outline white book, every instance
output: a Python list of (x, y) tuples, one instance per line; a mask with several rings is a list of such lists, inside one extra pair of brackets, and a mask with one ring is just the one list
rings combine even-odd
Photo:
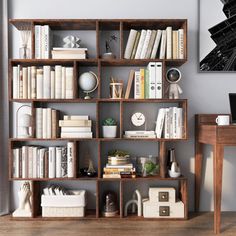
[(44, 26), (41, 26), (41, 43), (40, 41), (41, 49), (41, 58), (44, 59), (45, 59), (45, 31)]
[(160, 108), (158, 114), (156, 122), (156, 126), (155, 131), (157, 138), (161, 138), (162, 136), (164, 124), (165, 116), (165, 112), (166, 112), (165, 108)]
[(183, 109), (181, 108), (177, 108), (176, 117), (177, 121), (175, 122), (177, 122), (176, 127), (177, 125), (176, 129), (176, 133), (177, 132), (176, 138), (183, 138)]
[(151, 56), (152, 51), (154, 44), (157, 33), (157, 32), (156, 30), (152, 30), (151, 36), (149, 42), (147, 50), (145, 57), (145, 59), (149, 59)]
[(126, 59), (130, 59), (131, 57), (132, 52), (134, 45), (137, 32), (136, 30), (132, 29), (131, 28), (129, 35), (125, 50), (124, 57)]
[(167, 37), (166, 42), (167, 46), (166, 44), (166, 59), (172, 59), (172, 27), (167, 27), (166, 30)]
[(43, 108), (42, 111), (42, 138), (45, 139), (47, 138), (47, 108)]
[(51, 40), (52, 42), (51, 37), (52, 39), (51, 35), (51, 31), (49, 25), (45, 25), (43, 26), (44, 30), (44, 43), (45, 47), (44, 45), (45, 50), (44, 51), (44, 57), (45, 59), (49, 59), (50, 58), (51, 44)]
[(26, 146), (22, 146), (22, 178), (28, 178), (28, 147)]
[(140, 59), (141, 54), (144, 43), (144, 39), (145, 41), (147, 31), (146, 30), (143, 30), (142, 29), (141, 34), (137, 48), (135, 56), (135, 59)]
[(20, 149), (18, 148), (14, 148), (13, 151), (13, 178), (20, 178)]
[(165, 59), (166, 49), (166, 30), (162, 30), (162, 34), (161, 43), (160, 52), (159, 59)]
[(42, 99), (43, 97), (43, 69), (37, 69), (36, 72), (36, 95), (37, 99)]
[(30, 80), (32, 80), (31, 75), (31, 67), (28, 67), (27, 72), (28, 70), (28, 77), (27, 75), (28, 80), (28, 84), (26, 85), (28, 85), (27, 98), (30, 99), (31, 99), (31, 85), (32, 81)]
[(47, 108), (46, 111), (47, 121), (46, 136), (48, 138), (52, 138), (52, 110), (51, 108)]
[(64, 133), (76, 133), (83, 132), (81, 133), (91, 132), (91, 127), (61, 127), (61, 132)]
[(51, 76), (50, 74), (51, 82), (51, 86), (50, 97), (51, 99), (55, 99), (55, 71), (51, 71)]
[(66, 67), (66, 87), (65, 98), (68, 99), (72, 99), (73, 97), (73, 67)]
[(61, 138), (92, 138), (92, 132), (61, 132)]
[(56, 178), (61, 178), (62, 176), (61, 169), (62, 153), (62, 147), (56, 147)]
[(65, 67), (62, 67), (62, 75), (61, 84), (62, 82), (61, 89), (62, 89), (61, 94), (61, 98), (64, 99), (66, 98), (66, 71)]
[(183, 29), (179, 29), (178, 32), (178, 59), (184, 59), (184, 31)]
[(172, 33), (172, 55), (173, 59), (178, 59), (178, 47), (179, 49), (178, 44), (178, 30), (173, 30)]
[(170, 137), (170, 112), (169, 108), (166, 108), (165, 116), (164, 129), (164, 138), (169, 139)]
[(39, 159), (40, 153), (40, 148), (38, 148), (37, 151), (37, 161), (36, 159), (37, 163), (36, 167), (37, 169), (37, 178), (40, 178), (40, 157)]
[(54, 147), (49, 147), (49, 160), (48, 167), (49, 165), (48, 176), (50, 178), (55, 178), (56, 176), (56, 148)]
[(81, 52), (82, 51), (83, 52), (88, 50), (88, 48), (73, 48), (59, 47), (53, 47), (53, 50), (56, 51), (77, 51)]
[(141, 59), (145, 59), (146, 54), (147, 52), (150, 39), (151, 38), (152, 30), (147, 30), (146, 36), (144, 42), (141, 53), (140, 58)]
[(75, 147), (73, 142), (68, 142), (67, 145), (67, 172), (68, 172), (67, 174), (69, 178), (71, 178), (75, 177), (74, 175), (74, 171), (75, 155), (74, 157), (75, 151)]
[(155, 39), (153, 48), (151, 54), (151, 59), (155, 59), (157, 56), (157, 52), (160, 44), (162, 32), (162, 30), (157, 30), (157, 34)]
[(22, 70), (23, 86), (23, 99), (27, 99), (28, 97), (28, 69), (27, 67), (23, 67)]
[(40, 148), (39, 151), (39, 178), (43, 178), (45, 177), (44, 175), (45, 169), (44, 171), (45, 165), (45, 156), (46, 148)]
[(51, 67), (49, 66), (43, 66), (43, 89), (44, 87), (43, 92), (43, 98), (46, 99), (50, 99), (51, 85)]
[(61, 99), (62, 97), (62, 93), (61, 95), (62, 91), (62, 66), (58, 65), (56, 65), (55, 68), (55, 98), (57, 99)]
[(66, 147), (62, 147), (62, 152), (61, 167), (61, 173), (62, 177), (67, 177), (67, 168), (68, 170), (67, 165), (67, 161), (68, 163), (67, 158), (67, 149)]
[(169, 110), (169, 138), (171, 138), (172, 140), (173, 136), (174, 123), (174, 119), (173, 112), (174, 108), (172, 107), (170, 107)]
[(38, 177), (37, 170), (37, 163), (38, 155), (37, 157), (38, 151), (38, 147), (33, 147), (32, 154), (33, 152), (32, 156), (33, 162), (32, 166), (33, 164), (33, 176), (31, 177), (36, 178)]
[(36, 66), (32, 66), (31, 69), (31, 98), (34, 99), (36, 98)]
[(173, 107), (172, 121), (173, 121), (172, 136), (172, 138), (175, 138), (173, 139), (177, 138), (177, 110), (178, 108), (177, 107)]
[(156, 62), (155, 65), (155, 83), (156, 81), (155, 88), (155, 98), (157, 99), (161, 99), (162, 97), (163, 88), (162, 79), (162, 62)]
[(138, 134), (143, 135), (155, 135), (155, 131), (150, 130), (152, 131), (150, 131), (142, 130), (139, 130), (135, 131), (125, 131), (125, 135), (140, 135)]
[(19, 82), (18, 71), (18, 67), (16, 66), (13, 67), (13, 73), (12, 71), (13, 77), (13, 82), (12, 80), (13, 86), (13, 99), (18, 99), (19, 97)]
[(35, 25), (35, 57), (36, 59), (40, 59), (42, 58), (41, 54), (42, 56), (41, 51), (41, 33), (42, 35), (41, 31), (42, 27), (39, 25)]
[(33, 160), (32, 155), (33, 157), (33, 148), (34, 147), (30, 146), (28, 148), (28, 178), (33, 178)]
[(19, 98), (21, 98), (22, 100), (23, 96), (23, 73), (20, 65), (18, 65), (18, 70), (19, 84)]
[(40, 138), (44, 137), (42, 136), (43, 132), (43, 109), (41, 108), (36, 108), (36, 138)]
[(155, 89), (156, 83), (156, 66), (155, 62), (150, 62), (147, 67), (148, 71), (149, 71), (148, 76), (149, 74), (149, 98), (151, 99), (155, 99), (156, 97), (155, 92), (156, 94), (156, 87)]
[(74, 54), (70, 53), (66, 54), (64, 53), (60, 54), (58, 53), (54, 53), (52, 50), (52, 59), (86, 59), (86, 57), (87, 57), (85, 53), (83, 54), (78, 54), (72, 53)]
[(140, 71), (135, 71), (134, 82), (134, 98), (136, 99), (140, 99), (141, 97), (141, 84)]
[(63, 118), (65, 120), (89, 120), (89, 116), (87, 115), (64, 115)]

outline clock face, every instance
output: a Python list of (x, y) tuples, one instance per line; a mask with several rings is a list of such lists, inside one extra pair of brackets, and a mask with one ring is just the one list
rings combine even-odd
[(144, 114), (140, 112), (137, 112), (133, 114), (131, 118), (131, 121), (134, 126), (142, 126), (145, 122), (145, 118)]

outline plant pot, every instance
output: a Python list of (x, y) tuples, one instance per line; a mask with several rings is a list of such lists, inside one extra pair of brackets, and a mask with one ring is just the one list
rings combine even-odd
[(102, 126), (103, 130), (102, 128), (103, 132), (103, 137), (106, 138), (116, 138), (117, 128), (117, 126)]

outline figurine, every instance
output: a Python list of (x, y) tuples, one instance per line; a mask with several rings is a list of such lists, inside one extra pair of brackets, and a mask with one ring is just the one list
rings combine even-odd
[[(125, 206), (124, 214), (126, 217), (128, 213), (128, 209), (129, 205), (133, 204), (132, 205), (132, 213), (135, 213), (135, 205), (137, 205), (137, 214), (138, 216), (142, 216), (142, 198), (140, 192), (138, 190), (134, 190), (136, 191), (133, 194), (133, 195), (132, 199), (127, 202)], [(137, 201), (135, 198), (137, 195)]]
[(30, 197), (31, 197), (32, 193), (30, 189), (30, 183), (28, 182), (24, 182), (21, 186), (19, 192), (18, 191), (19, 202), (19, 206), (13, 213), (13, 217), (32, 217), (32, 209)]
[(107, 51), (103, 54), (103, 58), (106, 59), (114, 59), (115, 57), (115, 56), (112, 52), (111, 48), (110, 43), (113, 41), (117, 42), (118, 37), (115, 35), (111, 35), (109, 38), (109, 40), (106, 40), (105, 45), (105, 51)]
[(65, 48), (79, 48), (80, 46), (80, 40), (81, 42), (80, 38), (72, 35), (68, 35), (70, 36), (66, 36), (65, 38), (63, 38), (64, 45), (62, 46)]
[(169, 84), (171, 84), (167, 87), (166, 92), (167, 94), (169, 89), (169, 98), (172, 99), (177, 99), (179, 98), (179, 94), (183, 94), (181, 93), (183, 92), (181, 88), (177, 83), (180, 81), (181, 77), (181, 72), (176, 68), (171, 68), (167, 71), (166, 75), (166, 79)]
[(117, 200), (117, 196), (115, 192), (109, 191), (104, 194), (104, 208), (103, 215), (106, 217), (113, 217), (117, 215), (118, 213)]

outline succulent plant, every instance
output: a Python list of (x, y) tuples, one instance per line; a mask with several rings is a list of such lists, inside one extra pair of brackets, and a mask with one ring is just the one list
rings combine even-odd
[(117, 124), (116, 120), (112, 118), (108, 118), (104, 120), (103, 121), (103, 126), (116, 126)]
[(108, 155), (111, 156), (118, 156), (122, 157), (129, 156), (129, 153), (127, 151), (119, 150), (112, 150), (108, 152)]

